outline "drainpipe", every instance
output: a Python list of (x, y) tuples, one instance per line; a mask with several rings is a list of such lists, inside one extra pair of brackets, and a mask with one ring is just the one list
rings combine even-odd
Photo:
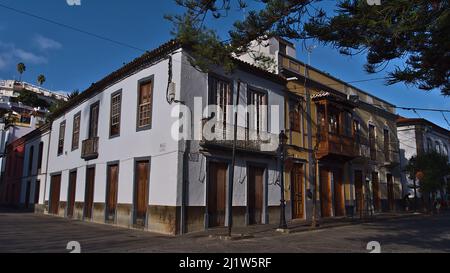
[(191, 140), (186, 140), (185, 143), (185, 149), (183, 155), (183, 168), (182, 179), (181, 200), (180, 225), (180, 233), (185, 235), (186, 231), (186, 214), (187, 200), (188, 192), (189, 170), (189, 157), (191, 146)]

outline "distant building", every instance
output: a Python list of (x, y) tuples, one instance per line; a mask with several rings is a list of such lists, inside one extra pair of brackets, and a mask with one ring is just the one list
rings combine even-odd
[[(397, 119), (398, 137), (400, 142), (401, 164), (403, 170), (408, 164), (411, 157), (432, 151), (436, 151), (448, 157), (450, 163), (450, 156), (449, 152), (450, 144), (450, 131), (439, 126), (425, 119), (414, 119), (401, 117)], [(409, 194), (414, 197), (413, 183), (414, 184), (413, 180), (409, 178), (407, 174), (403, 172), (402, 175), (402, 183), (406, 185), (404, 195)]]
[[(36, 94), (36, 98), (41, 104), (45, 104), (49, 106), (59, 101), (67, 101), (67, 96), (24, 82), (12, 80), (0, 80), (0, 177), (4, 179), (3, 175), (7, 167), (5, 161), (7, 150), (7, 146), (45, 124), (46, 117), (49, 113), (48, 107), (33, 105), (29, 105), (33, 103), (20, 101), (21, 99), (20, 95), (27, 91), (31, 94)], [(15, 150), (20, 149), (16, 146)]]

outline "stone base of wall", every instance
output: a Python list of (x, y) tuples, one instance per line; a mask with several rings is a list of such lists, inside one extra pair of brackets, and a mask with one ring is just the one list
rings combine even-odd
[[(145, 228), (139, 228), (147, 231), (170, 235), (176, 235), (181, 234), (181, 207), (167, 206), (149, 206)], [(106, 221), (105, 216), (105, 203), (94, 203), (92, 215), (92, 219), (86, 219), (83, 217), (84, 213), (84, 202), (76, 202), (74, 206), (74, 210), (72, 219), (81, 221), (85, 221), (102, 224), (112, 225), (127, 228), (136, 228), (133, 224), (133, 204), (118, 204), (114, 221)], [(205, 230), (205, 207), (187, 207), (185, 217), (186, 221), (185, 226), (185, 232), (189, 233)], [(233, 225), (236, 227), (243, 227), (247, 226), (247, 207), (233, 207)], [(274, 207), (269, 207), (267, 213), (267, 223), (273, 224), (279, 222), (279, 206)], [(59, 208), (58, 217), (66, 217), (67, 203), (61, 202)], [(49, 214), (46, 210), (46, 205), (35, 205), (35, 213), (40, 214)]]

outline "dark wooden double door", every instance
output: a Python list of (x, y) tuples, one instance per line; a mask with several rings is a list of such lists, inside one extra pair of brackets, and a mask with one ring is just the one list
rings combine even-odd
[[(208, 227), (224, 226), (226, 217), (227, 191), (228, 167), (228, 163), (210, 162), (208, 166), (209, 179), (208, 180), (208, 203), (207, 207), (208, 213)], [(254, 166), (249, 166), (248, 169), (247, 207), (248, 219), (248, 223), (251, 225), (263, 223), (264, 203), (264, 182), (265, 168)]]
[[(343, 181), (343, 174), (342, 169), (338, 168), (333, 168), (321, 167), (320, 170), (320, 191), (321, 209), (322, 217), (332, 217), (334, 212), (334, 216), (340, 217), (345, 215), (345, 197)], [(332, 184), (334, 188), (332, 189)]]

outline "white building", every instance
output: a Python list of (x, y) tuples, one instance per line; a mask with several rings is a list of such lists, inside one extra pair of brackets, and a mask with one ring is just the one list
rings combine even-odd
[[(234, 225), (242, 225), (275, 222), (279, 220), (280, 193), (276, 151), (278, 135), (283, 128), (285, 82), (283, 78), (236, 60), (237, 68), (231, 75), (217, 69), (210, 73), (200, 72), (189, 64), (187, 52), (177, 43), (172, 41), (138, 58), (94, 84), (55, 115), (51, 124), (51, 129), (26, 145), (22, 191), (22, 201), (35, 202), (27, 194), (35, 194), (30, 190), (40, 180), (39, 203), (35, 209), (60, 216), (127, 227), (132, 227), (169, 234), (178, 234), (227, 224), (225, 213), (231, 208), (226, 196), (230, 181), (234, 181), (233, 205)], [(247, 105), (259, 105), (258, 111), (247, 114), (239, 112), (237, 130), (239, 138), (234, 180), (230, 179), (231, 171), (231, 137), (233, 120), (232, 109), (215, 113), (203, 111), (208, 104), (230, 105), (236, 100), (238, 89), (240, 110), (245, 109)], [(44, 150), (49, 150), (43, 153), (45, 167), (38, 171), (37, 164), (28, 162), (30, 157), (37, 161), (36, 148), (42, 141)], [(221, 140), (202, 137), (203, 125), (212, 124), (216, 133), (220, 132), (225, 138)], [(188, 131), (199, 136), (191, 140), (181, 138)], [(192, 124), (176, 127), (181, 118), (182, 122), (192, 120)], [(249, 135), (259, 136), (256, 140), (248, 140)]]
[[(425, 119), (411, 119), (402, 117), (397, 120), (398, 136), (400, 143), (402, 170), (408, 165), (409, 160), (414, 156), (432, 151), (436, 151), (448, 157), (450, 163), (450, 155), (449, 151), (450, 147), (450, 131), (443, 128)], [(402, 184), (406, 185), (404, 195), (408, 194), (412, 197), (414, 197), (414, 192), (413, 188), (414, 182), (406, 173), (402, 173)], [(421, 196), (419, 192), (417, 196)]]

